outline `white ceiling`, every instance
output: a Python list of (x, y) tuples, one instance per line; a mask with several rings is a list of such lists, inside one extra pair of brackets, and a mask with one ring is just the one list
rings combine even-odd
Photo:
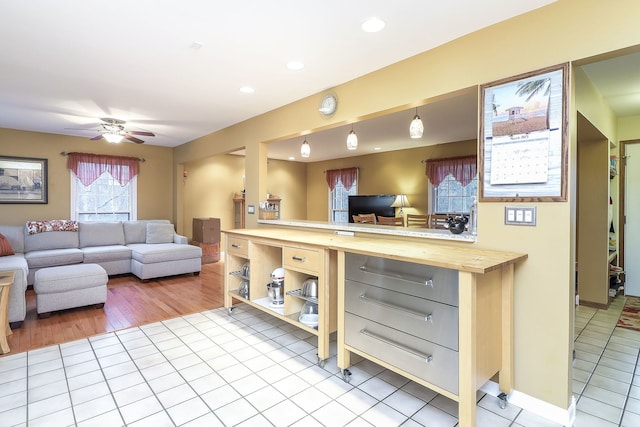
[[(555, 0), (524, 0), (508, 2), (501, 0), (450, 0), (443, 2), (416, 0), (327, 0), (320, 2), (293, 0), (252, 0), (223, 2), (207, 0), (91, 0), (0, 1), (0, 127), (51, 133), (93, 137), (98, 132), (84, 129), (93, 128), (101, 116), (127, 120), (126, 129), (155, 132), (156, 137), (142, 137), (148, 144), (173, 147), (353, 79), (487, 26), (550, 3)], [(432, 140), (449, 139), (436, 132), (438, 111), (445, 111), (444, 106), (432, 112), (427, 105), (419, 110)], [(361, 22), (375, 15), (386, 21), (387, 27), (379, 33), (365, 33), (360, 28)], [(304, 61), (305, 67), (299, 71), (288, 71), (286, 63), (292, 60)], [(257, 89), (254, 94), (243, 94), (238, 89), (246, 84)], [(363, 125), (358, 131), (363, 149), (368, 131)], [(413, 112), (402, 115), (405, 132)], [(320, 151), (310, 138), (312, 157)], [(91, 144), (107, 144), (103, 141), (87, 141)], [(331, 138), (345, 140), (341, 133)]]

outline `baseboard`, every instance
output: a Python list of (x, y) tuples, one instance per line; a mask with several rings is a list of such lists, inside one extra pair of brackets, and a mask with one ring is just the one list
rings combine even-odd
[[(575, 397), (572, 397), (571, 404), (568, 409), (563, 409), (549, 403), (515, 390), (508, 395), (508, 402), (516, 406), (561, 425), (569, 427), (574, 426), (575, 420), (576, 404)], [(501, 394), (498, 383), (490, 381), (481, 387), (481, 391), (494, 396)]]

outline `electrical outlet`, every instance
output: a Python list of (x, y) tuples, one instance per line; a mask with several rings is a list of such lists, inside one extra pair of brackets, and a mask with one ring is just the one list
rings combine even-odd
[(505, 225), (513, 225), (536, 226), (536, 212), (537, 208), (534, 206), (529, 206), (525, 207), (521, 206), (505, 206)]

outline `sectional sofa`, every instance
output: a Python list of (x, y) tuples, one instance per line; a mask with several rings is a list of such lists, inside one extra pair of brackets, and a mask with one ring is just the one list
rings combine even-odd
[(187, 238), (175, 233), (173, 224), (166, 220), (154, 220), (84, 223), (64, 220), (60, 221), (29, 221), (23, 226), (0, 226), (0, 234), (5, 236), (15, 255), (0, 256), (0, 271), (15, 271), (15, 282), (10, 291), (8, 317), (12, 328), (20, 327), (26, 316), (25, 293), (28, 285), (33, 285), (36, 271), (40, 269), (57, 266), (87, 263), (97, 264), (103, 267), (109, 275), (132, 273), (143, 281), (154, 278), (172, 275), (191, 273), (198, 275), (201, 270), (201, 261), (202, 251), (200, 247), (188, 244)]

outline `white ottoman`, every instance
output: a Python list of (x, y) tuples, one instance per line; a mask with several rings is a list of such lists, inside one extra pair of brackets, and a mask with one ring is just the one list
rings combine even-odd
[(36, 305), (38, 316), (45, 319), (54, 311), (96, 304), (96, 308), (103, 308), (107, 298), (107, 288), (108, 276), (104, 268), (97, 264), (76, 264), (39, 269), (35, 274), (34, 289), (36, 295)]

